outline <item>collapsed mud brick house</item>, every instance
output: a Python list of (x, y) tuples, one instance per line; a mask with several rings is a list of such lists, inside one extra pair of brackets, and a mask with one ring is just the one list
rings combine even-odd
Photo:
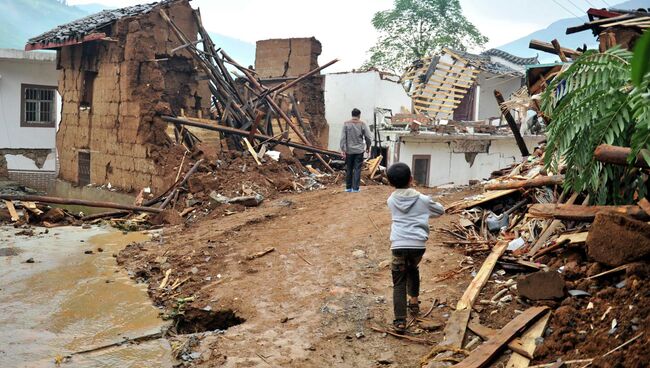
[(26, 50), (50, 49), (57, 50), (57, 67), (60, 71), (58, 89), (63, 101), (60, 127), (56, 138), (60, 164), (60, 178), (80, 185), (108, 183), (128, 191), (150, 186), (155, 192), (167, 186), (174, 178), (165, 176), (165, 166), (171, 141), (165, 133), (166, 124), (159, 117), (165, 114), (185, 114), (195, 116), (208, 111), (210, 95), (206, 84), (201, 82), (192, 59), (180, 49), (168, 25), (161, 17), (159, 10), (163, 9), (185, 33), (195, 41), (198, 29), (189, 0), (168, 0), (157, 3), (139, 5), (113, 10), (106, 10), (58, 27), (28, 41)]
[[(255, 70), (265, 86), (273, 86), (296, 78), (318, 68), (318, 58), (322, 49), (321, 44), (315, 37), (309, 38), (273, 39), (258, 41), (256, 45)], [(325, 106), (323, 89), (325, 76), (318, 74), (307, 79), (290, 89), (286, 93), (293, 96), (295, 101), (299, 101), (296, 107), (306, 126), (307, 134), (314, 144), (323, 147), (328, 147), (328, 125), (325, 119)]]

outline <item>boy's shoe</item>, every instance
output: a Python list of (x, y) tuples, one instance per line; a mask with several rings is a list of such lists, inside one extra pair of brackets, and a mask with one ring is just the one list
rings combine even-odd
[(404, 334), (406, 331), (406, 321), (404, 320), (394, 320), (393, 323), (393, 329), (395, 333), (400, 334)]
[(349, 192), (348, 193), (353, 191), (354, 190), (347, 188), (349, 189), (345, 189), (345, 192)]
[(352, 189), (351, 192), (355, 193), (359, 193), (360, 191), (360, 189)]

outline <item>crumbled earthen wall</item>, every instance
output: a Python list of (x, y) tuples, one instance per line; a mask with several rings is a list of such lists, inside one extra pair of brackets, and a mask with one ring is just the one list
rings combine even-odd
[[(256, 53), (255, 68), (260, 78), (265, 79), (288, 77), (297, 77), (319, 67), (318, 58), (322, 51), (321, 44), (316, 38), (273, 39), (258, 41), (256, 45)], [(324, 76), (316, 75), (302, 82), (286, 92), (294, 94), (298, 103), (298, 110), (304, 121), (310, 125), (312, 134), (316, 140), (314, 143), (327, 148), (329, 134), (327, 122), (325, 118), (324, 89)], [(264, 84), (271, 85), (279, 83), (271, 81)]]
[[(209, 106), (209, 93), (206, 82), (199, 82), (194, 62), (186, 51), (170, 52), (180, 44), (156, 9), (139, 17), (118, 20), (107, 32), (114, 41), (98, 41), (62, 48), (59, 52), (59, 88), (63, 101), (61, 124), (57, 136), (60, 164), (60, 179), (78, 183), (78, 152), (90, 152), (90, 182), (96, 184), (107, 184), (127, 190), (137, 190), (148, 186), (157, 192), (168, 186), (174, 178), (169, 178), (165, 165), (175, 157), (168, 157), (169, 139), (165, 133), (166, 125), (159, 117), (164, 114), (180, 114), (182, 108), (188, 116), (196, 116), (198, 108), (206, 113)], [(164, 7), (166, 12), (191, 40), (196, 40), (197, 28), (188, 1), (180, 1)], [(85, 72), (96, 72), (91, 106), (88, 110), (80, 107)]]

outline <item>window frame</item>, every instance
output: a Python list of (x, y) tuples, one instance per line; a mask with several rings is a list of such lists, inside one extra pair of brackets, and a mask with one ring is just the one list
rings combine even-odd
[(415, 164), (416, 160), (420, 159), (424, 159), (427, 160), (426, 175), (425, 183), (417, 183), (418, 185), (428, 187), (429, 185), (430, 176), (431, 168), (431, 161), (432, 157), (429, 153), (429, 155), (425, 154), (417, 154), (412, 156), (412, 174), (415, 180)]
[[(57, 106), (57, 95), (58, 91), (57, 86), (44, 85), (28, 84), (21, 84), (21, 85), (20, 127), (46, 128), (56, 128), (57, 113), (58, 115)], [(52, 120), (49, 122), (28, 122), (26, 118), (26, 100), (25, 95), (26, 89), (33, 89), (50, 90), (54, 91), (52, 106), (51, 117)]]

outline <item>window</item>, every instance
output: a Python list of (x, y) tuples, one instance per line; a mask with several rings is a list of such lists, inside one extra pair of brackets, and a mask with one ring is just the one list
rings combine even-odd
[(24, 83), (21, 87), (21, 127), (55, 127), (56, 121), (56, 87), (50, 86), (28, 85)]
[(85, 109), (92, 107), (94, 85), (94, 81), (97, 74), (96, 72), (89, 71), (85, 71), (84, 75), (81, 100), (80, 104), (80, 108)]
[(428, 186), (429, 172), (430, 163), (431, 155), (414, 155), (412, 168), (413, 174), (414, 179), (417, 184), (423, 186)]

